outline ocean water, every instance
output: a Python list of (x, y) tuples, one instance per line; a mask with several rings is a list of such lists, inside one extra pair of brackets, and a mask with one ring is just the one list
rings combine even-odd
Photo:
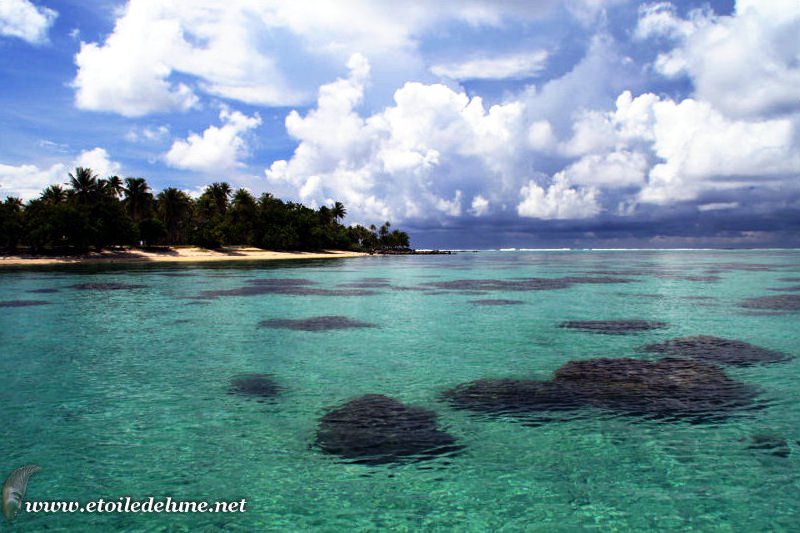
[[(555, 251), (461, 253), (449, 256), (405, 256), (250, 264), (18, 270), (0, 270), (0, 477), (23, 464), (40, 464), (28, 487), (27, 501), (166, 498), (201, 501), (248, 500), (244, 514), (20, 513), (14, 525), (19, 531), (776, 531), (800, 531), (800, 360), (743, 367), (723, 366), (726, 376), (755, 388), (755, 407), (706, 421), (643, 417), (597, 408), (555, 413), (545, 422), (459, 410), (441, 398), (446, 389), (479, 378), (549, 379), (566, 362), (600, 357), (658, 359), (642, 345), (691, 335), (714, 335), (800, 356), (800, 312), (743, 308), (746, 298), (800, 294), (800, 251)], [(459, 454), (376, 465), (353, 464), (314, 446), (319, 419), (329, 410), (363, 394), (381, 394), (437, 412), (439, 428), (455, 437), (463, 449)], [(649, 320), (667, 323), (667, 328), (612, 335), (560, 328), (559, 323), (575, 320)], [(241, 373), (271, 373), (281, 392), (269, 401), (229, 393), (230, 378)], [(336, 315), (375, 326), (313, 331), (259, 326), (263, 321), (307, 318)], [(539, 283), (534, 290), (519, 281), (527, 278), (572, 279), (570, 283)], [(626, 283), (599, 283), (597, 278), (625, 279)], [(13, 304), (31, 300), (48, 302), (44, 305)]]

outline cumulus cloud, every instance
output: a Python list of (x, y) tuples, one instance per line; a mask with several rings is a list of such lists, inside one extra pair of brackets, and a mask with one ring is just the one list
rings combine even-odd
[(33, 44), (42, 44), (48, 41), (47, 33), (59, 13), (46, 7), (37, 7), (28, 0), (5, 0), (0, 3), (0, 35), (19, 38)]
[[(300, 143), (290, 159), (275, 162), (265, 173), (273, 185), (283, 184), (307, 202), (319, 205), (337, 196), (348, 204), (355, 218), (432, 219), (516, 212), (517, 216), (544, 219), (583, 219), (607, 213), (622, 216), (636, 215), (643, 203), (666, 205), (701, 200), (709, 195), (749, 187), (791, 187), (800, 170), (796, 116), (792, 113), (759, 117), (730, 114), (699, 97), (677, 100), (647, 92), (635, 96), (629, 89), (616, 92), (611, 62), (622, 59), (609, 36), (600, 35), (593, 40), (583, 60), (563, 76), (549, 81), (540, 88), (531, 87), (487, 108), (482, 99), (445, 85), (407, 82), (394, 93), (392, 105), (366, 116), (358, 113), (369, 81), (370, 66), (364, 57), (354, 54), (349, 63), (350, 75), (320, 87), (317, 105), (303, 116), (294, 110), (286, 119), (287, 131)], [(661, 34), (677, 42), (697, 33), (728, 22), (698, 11), (682, 23), (668, 4), (660, 4), (643, 10), (639, 31), (641, 38)], [(540, 161), (548, 162), (552, 170), (542, 175)]]
[(242, 166), (240, 159), (248, 155), (248, 148), (245, 136), (247, 132), (261, 125), (260, 115), (248, 116), (240, 112), (222, 108), (219, 117), (223, 124), (221, 127), (209, 126), (202, 134), (190, 133), (185, 140), (175, 140), (170, 149), (164, 156), (166, 163), (173, 167), (198, 171), (207, 174)]
[(486, 215), (490, 209), (490, 201), (481, 195), (479, 194), (473, 198), (470, 211), (474, 216), (479, 217)]
[(431, 67), (431, 72), (439, 76), (457, 80), (502, 79), (521, 79), (534, 77), (544, 70), (549, 54), (544, 49), (531, 53), (519, 54), (500, 57), (475, 59), (463, 62), (443, 64), (438, 64)]
[(593, 154), (585, 156), (567, 167), (563, 172), (564, 176), (570, 183), (582, 185), (589, 185), (607, 188), (630, 187), (642, 187), (645, 183), (645, 179), (648, 166), (648, 161), (644, 154), (622, 149), (604, 154)]
[(485, 197), (471, 208), (483, 215), (488, 207), (488, 196), (507, 190), (519, 191), (511, 170), (517, 157), (515, 147), (524, 142), (524, 136), (520, 136), (522, 106), (517, 102), (492, 106), (487, 110), (480, 98), (473, 98), (440, 84), (407, 83), (395, 92), (394, 104), (368, 117), (363, 117), (356, 111), (362, 100), (369, 73), (368, 65), (363, 57), (356, 55), (349, 60), (350, 75), (321, 87), (316, 107), (303, 116), (296, 112), (290, 113), (286, 120), (287, 131), (300, 142), (292, 158), (274, 162), (265, 173), (271, 182), (289, 184), (304, 201), (322, 203), (335, 196), (346, 202), (352, 216), (357, 219), (454, 217), (463, 214), (463, 195), (468, 192), (473, 198), (485, 189)]
[(85, 150), (67, 164), (61, 162), (45, 167), (41, 167), (31, 164), (15, 166), (0, 163), (0, 197), (15, 196), (26, 201), (38, 197), (43, 189), (50, 185), (57, 184), (64, 185), (68, 180), (68, 173), (76, 167), (87, 167), (100, 177), (105, 177), (119, 174), (121, 167), (119, 163), (111, 160), (105, 149), (98, 147), (91, 150)]
[(600, 211), (600, 207), (597, 201), (597, 190), (593, 188), (577, 189), (569, 186), (568, 182), (563, 173), (559, 173), (554, 176), (552, 184), (546, 189), (531, 179), (520, 191), (522, 200), (517, 206), (517, 214), (522, 217), (544, 219), (579, 219), (595, 217)]
[(34, 165), (23, 165), (17, 166), (0, 164), (0, 199), (9, 196), (18, 197), (26, 201), (38, 196), (43, 188), (56, 183), (63, 183), (68, 169), (65, 165), (59, 163), (46, 168), (40, 168)]
[(117, 162), (111, 160), (106, 150), (97, 146), (95, 149), (82, 151), (74, 161), (72, 167), (81, 167), (93, 169), (94, 173), (101, 177), (105, 177), (119, 174), (122, 166)]
[(354, 53), (366, 51), (388, 71), (406, 70), (405, 74), (419, 74), (424, 68), (417, 50), (418, 36), (439, 23), (450, 22), (466, 25), (500, 25), (505, 19), (524, 20), (544, 16), (559, 4), (553, 0), (526, 5), (515, 2), (499, 3), (482, 0), (427, 2), (412, 0), (399, 7), (393, 3), (350, 0), (333, 3), (315, 2), (311, 8), (308, 3), (276, 0), (130, 0), (116, 22), (113, 32), (102, 42), (83, 42), (75, 60), (78, 70), (74, 82), (76, 106), (83, 109), (114, 112), (127, 116), (142, 116), (150, 113), (191, 109), (203, 93), (252, 104), (280, 106), (305, 104), (313, 98), (313, 91), (331, 71), (331, 59), (338, 64)]
[(641, 193), (641, 200), (657, 203), (668, 203), (696, 198), (703, 191), (772, 184), (777, 185), (782, 179), (800, 173), (800, 155), (797, 150), (794, 125), (789, 118), (745, 121), (727, 118), (706, 102), (687, 99), (679, 103), (668, 100), (658, 101), (652, 106), (655, 118), (653, 148), (656, 156), (662, 160), (650, 170), (648, 183)]
[(749, 117), (800, 111), (800, 66), (797, 60), (800, 54), (800, 6), (792, 0), (737, 0), (735, 15), (717, 17), (707, 11), (692, 11), (686, 20), (678, 17), (675, 8), (666, 1), (643, 9), (636, 33), (638, 37), (668, 36), (676, 40), (677, 44), (672, 50), (660, 54), (655, 62), (656, 70), (667, 77), (688, 76), (694, 84), (696, 98), (710, 103), (717, 109), (731, 117)]

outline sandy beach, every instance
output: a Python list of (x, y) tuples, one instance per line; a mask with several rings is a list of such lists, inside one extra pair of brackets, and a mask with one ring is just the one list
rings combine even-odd
[(260, 261), (283, 260), (343, 258), (364, 256), (369, 254), (357, 252), (335, 250), (315, 252), (284, 252), (272, 251), (251, 247), (232, 247), (214, 250), (188, 246), (145, 249), (131, 248), (107, 250), (76, 256), (26, 256), (18, 255), (0, 256), (0, 266), (37, 266), (100, 263), (195, 263), (237, 261)]

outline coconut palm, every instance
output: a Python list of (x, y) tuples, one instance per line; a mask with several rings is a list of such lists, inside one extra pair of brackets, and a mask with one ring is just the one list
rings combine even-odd
[(347, 213), (345, 206), (340, 202), (336, 201), (331, 209), (331, 213), (334, 219), (337, 221), (343, 220)]
[(232, 193), (232, 187), (226, 182), (214, 182), (204, 190), (204, 195), (208, 194), (216, 207), (218, 213), (223, 214), (226, 212), (229, 205), (229, 200)]
[(67, 198), (67, 193), (59, 184), (55, 184), (49, 186), (42, 191), (39, 198), (46, 204), (53, 205), (63, 203)]
[(120, 198), (123, 194), (125, 190), (122, 179), (118, 176), (114, 175), (109, 177), (104, 180), (100, 180), (101, 188), (109, 193), (116, 198)]
[(99, 184), (96, 176), (91, 169), (84, 167), (76, 167), (75, 172), (69, 174), (69, 184), (71, 188), (70, 193), (74, 195), (80, 202), (87, 202), (95, 196), (99, 190)]
[(130, 177), (125, 179), (124, 198), (123, 202), (129, 216), (137, 223), (146, 218), (149, 213), (153, 198), (148, 185), (144, 178), (134, 178)]
[(188, 217), (191, 208), (192, 200), (186, 193), (170, 186), (157, 195), (157, 209), (160, 219), (164, 224), (167, 229), (169, 240), (172, 245), (179, 242), (182, 224)]

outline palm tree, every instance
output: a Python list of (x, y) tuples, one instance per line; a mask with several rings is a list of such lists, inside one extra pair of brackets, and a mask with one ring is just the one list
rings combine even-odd
[(46, 204), (53, 205), (63, 203), (67, 198), (67, 194), (61, 186), (57, 184), (49, 186), (43, 190), (39, 198)]
[(256, 205), (256, 200), (251, 193), (247, 190), (243, 188), (239, 188), (234, 195), (231, 204), (232, 209), (254, 208)]
[(334, 219), (338, 221), (342, 220), (346, 215), (347, 211), (344, 205), (340, 202), (336, 201), (331, 209), (331, 213)]
[(149, 186), (144, 178), (134, 178), (130, 177), (125, 179), (126, 186), (123, 190), (125, 195), (124, 204), (129, 215), (136, 223), (140, 222), (147, 217), (151, 203), (153, 199)]
[(95, 196), (99, 189), (99, 185), (96, 176), (91, 169), (83, 167), (76, 167), (74, 174), (70, 173), (69, 176), (70, 179), (68, 183), (72, 189), (71, 193), (75, 195), (80, 202), (84, 202)]
[(122, 179), (118, 176), (114, 175), (109, 177), (104, 180), (101, 180), (102, 187), (110, 193), (116, 198), (120, 198), (125, 190)]
[(209, 195), (213, 201), (219, 214), (224, 214), (227, 210), (229, 203), (229, 199), (232, 192), (231, 186), (226, 182), (215, 182), (206, 188), (205, 193)]
[(254, 231), (256, 224), (257, 213), (258, 209), (257, 202), (253, 195), (247, 189), (239, 188), (234, 195), (228, 214), (229, 225), (227, 229), (230, 242), (236, 244), (253, 244), (254, 240)]
[(190, 211), (192, 200), (186, 193), (170, 186), (157, 195), (157, 209), (161, 220), (167, 228), (169, 239), (171, 244), (176, 244), (179, 240), (181, 227), (183, 222), (188, 216)]

